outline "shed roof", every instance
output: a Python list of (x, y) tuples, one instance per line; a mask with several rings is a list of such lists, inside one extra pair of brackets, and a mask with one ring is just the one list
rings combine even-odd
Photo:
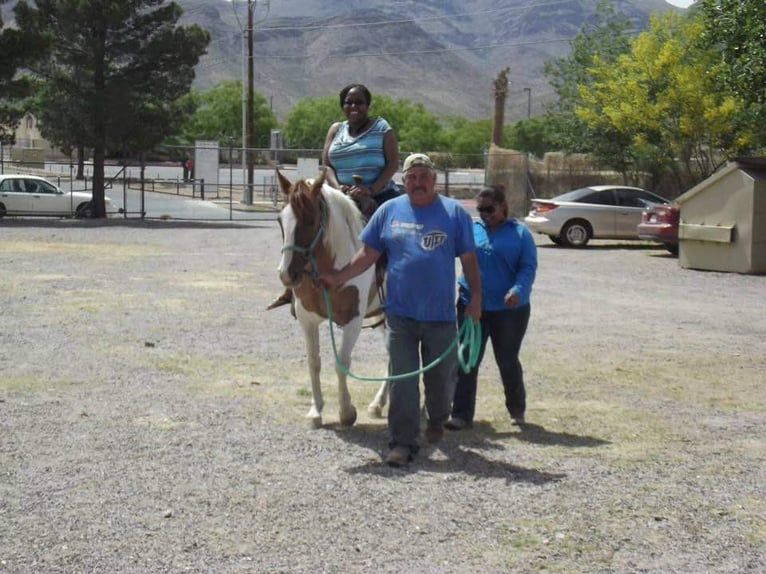
[(762, 156), (757, 156), (753, 157), (746, 157), (734, 158), (721, 169), (681, 195), (675, 201), (681, 205), (704, 190), (709, 188), (733, 171), (742, 170), (752, 178), (757, 181), (766, 180), (766, 157)]

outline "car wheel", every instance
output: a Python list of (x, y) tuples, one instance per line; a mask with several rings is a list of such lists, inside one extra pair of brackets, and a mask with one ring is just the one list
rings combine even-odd
[(75, 211), (75, 218), (89, 218), (93, 217), (93, 210), (91, 201), (83, 204), (78, 205)]
[(5, 207), (4, 204), (0, 203), (0, 218), (3, 218), (6, 214), (7, 212)]
[(548, 235), (549, 239), (556, 245), (561, 247), (564, 243), (564, 242), (559, 236), (553, 235)]
[(592, 236), (592, 231), (588, 222), (583, 220), (574, 220), (568, 222), (563, 228), (560, 235), (560, 238), (564, 244), (573, 247), (582, 247), (586, 246)]
[(678, 255), (679, 249), (678, 244), (671, 243), (668, 243), (664, 244), (664, 246), (668, 252), (669, 252), (673, 255)]

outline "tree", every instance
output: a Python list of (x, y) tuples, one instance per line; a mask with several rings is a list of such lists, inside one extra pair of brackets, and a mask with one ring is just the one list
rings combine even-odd
[(673, 173), (680, 188), (697, 182), (715, 171), (722, 160), (740, 150), (744, 143), (752, 139), (752, 130), (736, 123), (736, 111), (742, 104), (734, 95), (719, 86), (709, 71), (715, 69), (715, 54), (709, 50), (700, 50), (693, 41), (702, 31), (698, 20), (669, 13), (651, 17), (650, 28), (633, 39), (629, 52), (606, 64), (596, 60), (590, 70), (594, 82), (581, 88), (582, 104), (575, 110), (591, 131), (616, 134), (624, 144), (624, 167), (650, 174), (656, 183), (667, 173)]
[(329, 96), (302, 98), (289, 110), (283, 125), (284, 138), (289, 148), (296, 149), (322, 149), (330, 125), (334, 122), (343, 119), (343, 114), (339, 104), (338, 96)]
[[(591, 132), (575, 111), (582, 102), (582, 92), (593, 83), (591, 68), (597, 60), (606, 66), (628, 50), (630, 22), (625, 16), (617, 14), (612, 4), (607, 0), (602, 0), (597, 6), (595, 21), (591, 23), (585, 23), (570, 44), (571, 48), (569, 56), (546, 63), (543, 70), (558, 98), (549, 111), (557, 115), (556, 122), (559, 127), (558, 144), (557, 149), (572, 152), (591, 152), (599, 142), (608, 142), (615, 134)], [(618, 155), (622, 153), (620, 149), (613, 146), (625, 144), (614, 138), (612, 144), (605, 147), (604, 152), (617, 149)]]
[(197, 26), (177, 26), (182, 10), (175, 2), (166, 3), (155, 0), (93, 0), (88, 2), (67, 0), (36, 0), (34, 8), (22, 0), (15, 8), (16, 20), (22, 33), (50, 41), (50, 55), (31, 67), (46, 85), (40, 95), (43, 133), (61, 147), (85, 146), (93, 149), (93, 204), (95, 217), (104, 217), (104, 161), (107, 150), (127, 154), (149, 150), (180, 126), (184, 111), (179, 100), (189, 89), (194, 76), (194, 68), (209, 43), (209, 34)]
[(29, 64), (30, 60), (44, 51), (45, 43), (41, 40), (36, 42), (16, 29), (4, 27), (4, 23), (0, 14), (0, 73), (0, 141), (7, 143), (11, 141), (18, 122), (28, 106), (28, 98), (33, 93), (32, 84), (29, 77), (19, 73), (20, 69)]
[[(493, 120), (489, 118), (477, 120), (469, 120), (462, 117), (454, 117), (446, 119), (442, 134), (443, 143), (438, 147), (448, 150), (455, 158), (456, 163), (462, 166), (477, 167), (484, 167), (484, 154), (489, 147), (493, 131)], [(507, 134), (503, 140), (509, 141)], [(506, 132), (511, 132), (506, 125)]]
[[(427, 111), (422, 104), (403, 99), (394, 99), (384, 94), (375, 94), (369, 112), (370, 116), (381, 116), (387, 120), (395, 132), (400, 149), (406, 151), (435, 151), (441, 149), (442, 141), (441, 133), (442, 129), (437, 116)], [(319, 149), (323, 148), (327, 132), (331, 124), (344, 118), (337, 96), (321, 96), (321, 97), (301, 99), (289, 112), (284, 123), (284, 133), (289, 146), (294, 149)]]
[[(195, 140), (217, 140), (223, 146), (227, 145), (230, 137), (236, 142), (241, 142), (242, 134), (242, 82), (237, 80), (222, 82), (205, 91), (192, 90), (182, 98), (182, 105), (193, 111), (184, 122), (180, 136), (174, 137), (174, 143), (191, 146)], [(264, 96), (256, 92), (254, 95), (255, 141), (256, 148), (269, 148), (271, 130), (277, 127), (277, 122)]]
[[(716, 78), (745, 103), (740, 113), (740, 122), (754, 126), (763, 126), (766, 121), (766, 3), (762, 0), (702, 0), (700, 7), (704, 28), (698, 36), (704, 46), (716, 49), (720, 55), (721, 66), (717, 68)], [(751, 147), (766, 146), (766, 133), (761, 129)]]

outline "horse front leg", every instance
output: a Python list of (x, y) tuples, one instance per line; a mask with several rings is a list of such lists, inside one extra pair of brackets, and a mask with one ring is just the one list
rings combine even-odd
[(341, 425), (346, 426), (353, 426), (357, 418), (357, 412), (352, 402), (348, 388), (346, 371), (350, 368), (351, 362), (351, 352), (361, 332), (362, 321), (362, 317), (357, 317), (342, 328), (342, 343), (338, 358), (343, 368), (336, 364), (336, 370), (338, 381), (339, 411), (339, 416)]
[(321, 363), (319, 344), (319, 332), (318, 325), (314, 323), (303, 323), (304, 336), (306, 345), (307, 357), (312, 394), (312, 403), (306, 417), (313, 428), (320, 428), (322, 425), (322, 410), (324, 405), (320, 381)]

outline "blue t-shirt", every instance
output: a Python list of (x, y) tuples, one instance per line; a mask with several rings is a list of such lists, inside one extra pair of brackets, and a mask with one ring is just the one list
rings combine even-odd
[(364, 243), (379, 252), (384, 252), (388, 255), (386, 293), (384, 306), (387, 313), (410, 318), (420, 321), (455, 321), (455, 258), (475, 249), (470, 216), (456, 200), (439, 195), (430, 205), (422, 207), (412, 207), (408, 196), (402, 195), (381, 205), (374, 214), (360, 236)]
[[(482, 293), (482, 309), (492, 311), (508, 309), (504, 304), (505, 295), (510, 291), (516, 292), (520, 299), (519, 306), (529, 303), (532, 286), (535, 278), (537, 266), (537, 256), (536, 247), (532, 235), (526, 227), (514, 219), (508, 219), (491, 233), (483, 221), (474, 221), (473, 232), (476, 244), (476, 250), (481, 279)], [(461, 300), (466, 304), (470, 299), (470, 291), (465, 277), (461, 276), (458, 280)]]
[(339, 183), (343, 185), (354, 185), (353, 175), (361, 175), (364, 186), (369, 186), (377, 180), (386, 164), (383, 142), (386, 133), (392, 129), (385, 119), (378, 117), (367, 130), (356, 136), (351, 136), (348, 131), (348, 121), (343, 121), (328, 149), (329, 160), (334, 169)]

